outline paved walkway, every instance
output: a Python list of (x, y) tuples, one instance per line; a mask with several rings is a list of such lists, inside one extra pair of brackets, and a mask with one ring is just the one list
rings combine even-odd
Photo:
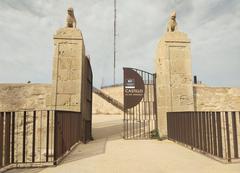
[[(44, 169), (22, 170), (22, 172), (41, 173), (182, 173), (180, 172), (189, 173), (240, 173), (240, 164), (222, 164), (203, 155), (192, 151), (184, 147), (167, 140), (163, 141), (151, 140), (123, 140), (121, 136), (122, 128), (122, 116), (116, 115), (117, 116), (107, 115), (96, 115), (92, 118), (94, 119), (93, 130), (93, 135), (95, 140), (86, 145), (81, 144), (58, 166)], [(16, 171), (20, 173), (20, 170)]]

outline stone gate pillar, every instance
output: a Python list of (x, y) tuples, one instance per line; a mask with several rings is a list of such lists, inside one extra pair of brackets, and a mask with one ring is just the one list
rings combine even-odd
[(192, 73), (191, 58), (190, 41), (185, 33), (179, 32), (168, 32), (164, 34), (159, 43), (157, 49), (155, 61), (155, 65), (157, 77), (156, 81), (157, 93), (157, 98), (158, 124), (160, 136), (162, 138), (167, 137), (167, 112), (182, 111), (194, 111), (193, 96)]
[(60, 110), (77, 111), (81, 112), (81, 99), (82, 83), (84, 66), (85, 58), (85, 49), (82, 35), (81, 31), (73, 27), (66, 27), (58, 30), (54, 37), (54, 51), (53, 74), (53, 83), (52, 100), (52, 104), (55, 110)]

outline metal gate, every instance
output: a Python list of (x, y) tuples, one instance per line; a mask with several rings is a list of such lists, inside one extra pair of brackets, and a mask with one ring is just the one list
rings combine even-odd
[(145, 71), (132, 68), (123, 68), (124, 72), (124, 130), (123, 135), (124, 139), (147, 139), (158, 138), (159, 134), (158, 135), (157, 116), (156, 90), (156, 75)]

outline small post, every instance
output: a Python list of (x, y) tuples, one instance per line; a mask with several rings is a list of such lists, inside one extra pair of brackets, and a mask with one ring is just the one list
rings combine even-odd
[(35, 145), (36, 131), (36, 111), (33, 111), (33, 132), (32, 147), (32, 161), (34, 164), (35, 160)]
[(14, 150), (15, 146), (14, 148), (15, 144), (15, 112), (12, 112), (12, 146), (11, 151), (12, 149), (11, 156), (11, 163), (14, 163), (14, 152), (15, 154)]
[(237, 158), (239, 157), (238, 152), (238, 141), (237, 137), (238, 137), (237, 133), (238, 129), (237, 131), (236, 115), (236, 112), (232, 112), (232, 125), (233, 139), (234, 153), (234, 157)]
[(27, 114), (25, 110), (24, 112), (23, 119), (23, 143), (22, 158), (22, 163), (25, 163), (26, 154), (25, 156), (26, 152), (26, 127), (27, 123), (26, 122), (26, 118)]
[(0, 112), (0, 169), (3, 165), (3, 136), (4, 122), (4, 113), (2, 112)]
[(231, 162), (231, 154), (230, 139), (229, 124), (228, 112), (225, 112), (226, 127), (226, 131), (227, 141), (227, 158), (228, 162)]
[(47, 128), (46, 141), (46, 162), (50, 161), (49, 160), (49, 111), (47, 111)]
[(197, 76), (195, 74), (194, 79), (194, 84), (197, 84)]
[(5, 124), (5, 143), (4, 158), (4, 162), (5, 166), (9, 165), (10, 163), (10, 137), (11, 133), (10, 129), (11, 121), (11, 112), (6, 112), (5, 117), (6, 115)]

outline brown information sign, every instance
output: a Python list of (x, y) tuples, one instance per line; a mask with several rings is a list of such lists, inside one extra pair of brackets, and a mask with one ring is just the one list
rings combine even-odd
[(145, 89), (143, 80), (142, 78), (137, 72), (130, 68), (124, 68), (124, 109), (128, 109), (133, 107), (137, 105), (137, 104), (141, 102), (141, 101), (144, 96)]

